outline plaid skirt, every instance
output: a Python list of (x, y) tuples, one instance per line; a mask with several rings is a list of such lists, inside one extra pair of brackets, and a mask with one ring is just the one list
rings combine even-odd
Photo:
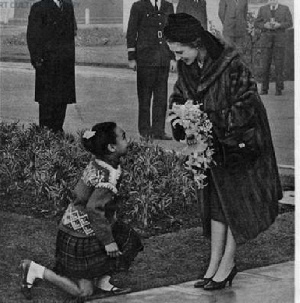
[(80, 238), (69, 234), (63, 231), (59, 230), (57, 235), (56, 246), (56, 264), (54, 270), (58, 274), (72, 278), (79, 279), (91, 279), (100, 277), (106, 274), (111, 274), (118, 271), (128, 270), (132, 262), (139, 252), (143, 250), (143, 245), (139, 236), (131, 227), (124, 223), (119, 221), (112, 225), (112, 232), (115, 240), (122, 254), (119, 258), (114, 258), (108, 257), (103, 243), (94, 236), (85, 238)]

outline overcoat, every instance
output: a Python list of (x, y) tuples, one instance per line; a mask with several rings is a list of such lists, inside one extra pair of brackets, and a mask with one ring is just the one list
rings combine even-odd
[(241, 0), (237, 1), (233, 0), (220, 0), (219, 5), (219, 9), (218, 14), (221, 21), (223, 25), (223, 33), (224, 37), (243, 37), (246, 35), (247, 21), (248, 4), (248, 0)]
[[(42, 0), (32, 5), (29, 15), (27, 33), (27, 42), (30, 54), (32, 64), (36, 68), (35, 101), (42, 103), (49, 103), (68, 104), (76, 102), (75, 87), (75, 44), (74, 37), (77, 29), (76, 24), (73, 5), (71, 0), (64, 0), (62, 10), (57, 6), (53, 0)], [(41, 67), (37, 67), (37, 63), (41, 63)]]
[[(208, 184), (204, 189), (204, 198), (201, 203), (201, 210), (204, 232), (206, 236), (210, 236), (210, 205), (215, 198), (221, 206), (227, 223), (230, 227), (234, 237), (238, 244), (254, 238), (261, 232), (267, 229), (276, 218), (278, 211), (278, 200), (282, 198), (282, 193), (273, 145), (266, 111), (257, 91), (257, 86), (249, 70), (240, 59), (239, 54), (230, 47), (226, 47), (221, 56), (215, 61), (207, 57), (201, 70), (198, 67), (197, 63), (189, 66), (182, 61), (178, 61), (178, 79), (174, 87), (174, 91), (170, 97), (170, 108), (173, 103), (183, 104), (189, 99), (202, 105), (203, 110), (207, 113), (213, 125), (213, 147), (215, 151), (214, 158), (217, 164), (208, 171)], [(227, 135), (241, 130), (245, 133), (254, 127), (259, 151), (254, 157), (235, 159), (234, 154), (224, 154), (223, 140)], [(174, 137), (178, 139), (182, 136), (183, 129), (178, 127), (174, 129)]]
[(173, 8), (172, 4), (165, 0), (161, 0), (161, 6), (159, 11), (155, 12), (150, 0), (141, 0), (134, 3), (133, 4), (131, 9), (126, 38), (127, 38), (127, 48), (134, 51), (128, 51), (129, 60), (137, 60), (138, 66), (145, 67), (159, 67), (163, 66), (168, 67), (170, 63), (170, 60), (174, 58), (174, 54), (170, 51), (163, 35), (163, 30), (167, 21), (168, 15), (173, 13)]
[(286, 29), (287, 29), (293, 26), (293, 22), (291, 13), (288, 7), (284, 5), (278, 4), (278, 8), (275, 11), (275, 15), (274, 17), (276, 22), (280, 23), (280, 27), (275, 30), (270, 30), (265, 28), (264, 25), (267, 22), (269, 22), (272, 16), (271, 15), (270, 5), (267, 5), (260, 7), (257, 17), (255, 21), (255, 26), (261, 30), (261, 36), (259, 41), (262, 47), (270, 48), (273, 47), (286, 47)]

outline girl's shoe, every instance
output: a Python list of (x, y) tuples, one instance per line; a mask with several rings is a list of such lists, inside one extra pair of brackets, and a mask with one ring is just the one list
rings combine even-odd
[(232, 282), (234, 278), (238, 271), (236, 266), (234, 266), (229, 274), (225, 280), (218, 282), (217, 282), (212, 279), (209, 283), (204, 286), (204, 290), (211, 290), (209, 291), (215, 290), (222, 289), (226, 287), (227, 282), (229, 282), (229, 286), (232, 286)]
[(108, 295), (118, 295), (125, 294), (131, 292), (131, 288), (121, 288), (114, 286), (109, 290), (107, 291), (108, 290), (103, 290), (101, 291)]
[(202, 288), (209, 283), (212, 279), (212, 277), (210, 278), (203, 278), (196, 282), (194, 285), (195, 288)]
[(27, 300), (31, 300), (32, 298), (31, 290), (32, 284), (27, 281), (28, 272), (31, 264), (31, 261), (29, 260), (22, 260), (20, 265), (22, 282), (21, 287), (21, 292)]

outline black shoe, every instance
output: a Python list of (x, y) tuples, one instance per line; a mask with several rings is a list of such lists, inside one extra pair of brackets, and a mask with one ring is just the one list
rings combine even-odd
[(261, 90), (260, 95), (267, 95), (268, 93), (268, 91), (266, 90)]
[(212, 279), (213, 278), (203, 278), (201, 279), (194, 284), (194, 288), (202, 288), (209, 283)]
[(238, 271), (236, 266), (234, 266), (226, 279), (222, 281), (218, 282), (214, 281), (213, 279), (207, 284), (203, 287), (205, 291), (206, 290), (210, 290), (209, 291), (221, 289), (225, 288), (225, 287), (228, 281), (229, 282), (229, 286), (232, 286), (232, 282)]
[(21, 287), (21, 292), (27, 300), (32, 300), (31, 287), (29, 287), (31, 284), (27, 282), (27, 278), (30, 265), (31, 261), (29, 260), (23, 260), (20, 265), (22, 282)]
[(172, 140), (172, 137), (166, 134), (161, 134), (163, 135), (153, 135), (153, 139), (160, 140)]
[(131, 288), (119, 288), (115, 286), (113, 286), (109, 291), (103, 290), (99, 288), (97, 288), (91, 296), (89, 296), (82, 298), (84, 303), (85, 302), (87, 301), (89, 302), (95, 300), (104, 298), (112, 296), (121, 295), (129, 293), (132, 291)]
[(282, 95), (282, 91), (279, 89), (277, 89), (275, 93), (275, 96), (279, 96)]

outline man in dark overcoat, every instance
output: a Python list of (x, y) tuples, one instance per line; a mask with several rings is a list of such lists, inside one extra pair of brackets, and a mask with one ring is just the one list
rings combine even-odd
[(207, 15), (206, 0), (179, 0), (177, 8), (176, 13), (186, 13), (192, 16), (201, 22), (201, 24), (206, 31), (207, 29)]
[(27, 36), (27, 42), (30, 54), (32, 64), (36, 71), (35, 92), (35, 101), (39, 103), (39, 125), (50, 129), (55, 132), (63, 132), (63, 125), (66, 113), (67, 104), (76, 103), (75, 86), (75, 43), (74, 38), (76, 34), (76, 23), (73, 5), (71, 0), (42, 0), (33, 4), (31, 8), (28, 21)]
[(237, 48), (241, 48), (245, 40), (246, 35), (247, 31), (247, 22), (248, 4), (248, 0), (220, 0), (219, 5), (218, 14), (220, 19), (223, 26), (223, 36), (226, 42), (237, 47)]
[(262, 67), (262, 83), (261, 94), (263, 95), (268, 94), (270, 70), (272, 59), (274, 59), (276, 83), (276, 90), (275, 95), (281, 95), (284, 87), (283, 71), (284, 69), (284, 59), (286, 40), (286, 29), (293, 26), (293, 22), (291, 13), (288, 7), (284, 5), (278, 4), (278, 0), (270, 0), (267, 5), (260, 7), (255, 23), (256, 27), (261, 30), (261, 35), (260, 42), (262, 53), (261, 57)]
[[(138, 129), (141, 137), (146, 138), (152, 137), (161, 140), (171, 140), (172, 138), (165, 133), (165, 121), (167, 108), (168, 90), (168, 80), (171, 60), (171, 70), (176, 69), (176, 63), (172, 54), (163, 36), (163, 30), (166, 24), (168, 15), (173, 12), (173, 5), (165, 0), (140, 0), (132, 4), (128, 25), (127, 34), (127, 40), (129, 67), (137, 71), (137, 89), (139, 106), (138, 109)], [(153, 95), (152, 110), (152, 125), (150, 120), (151, 114), (151, 99)]]

